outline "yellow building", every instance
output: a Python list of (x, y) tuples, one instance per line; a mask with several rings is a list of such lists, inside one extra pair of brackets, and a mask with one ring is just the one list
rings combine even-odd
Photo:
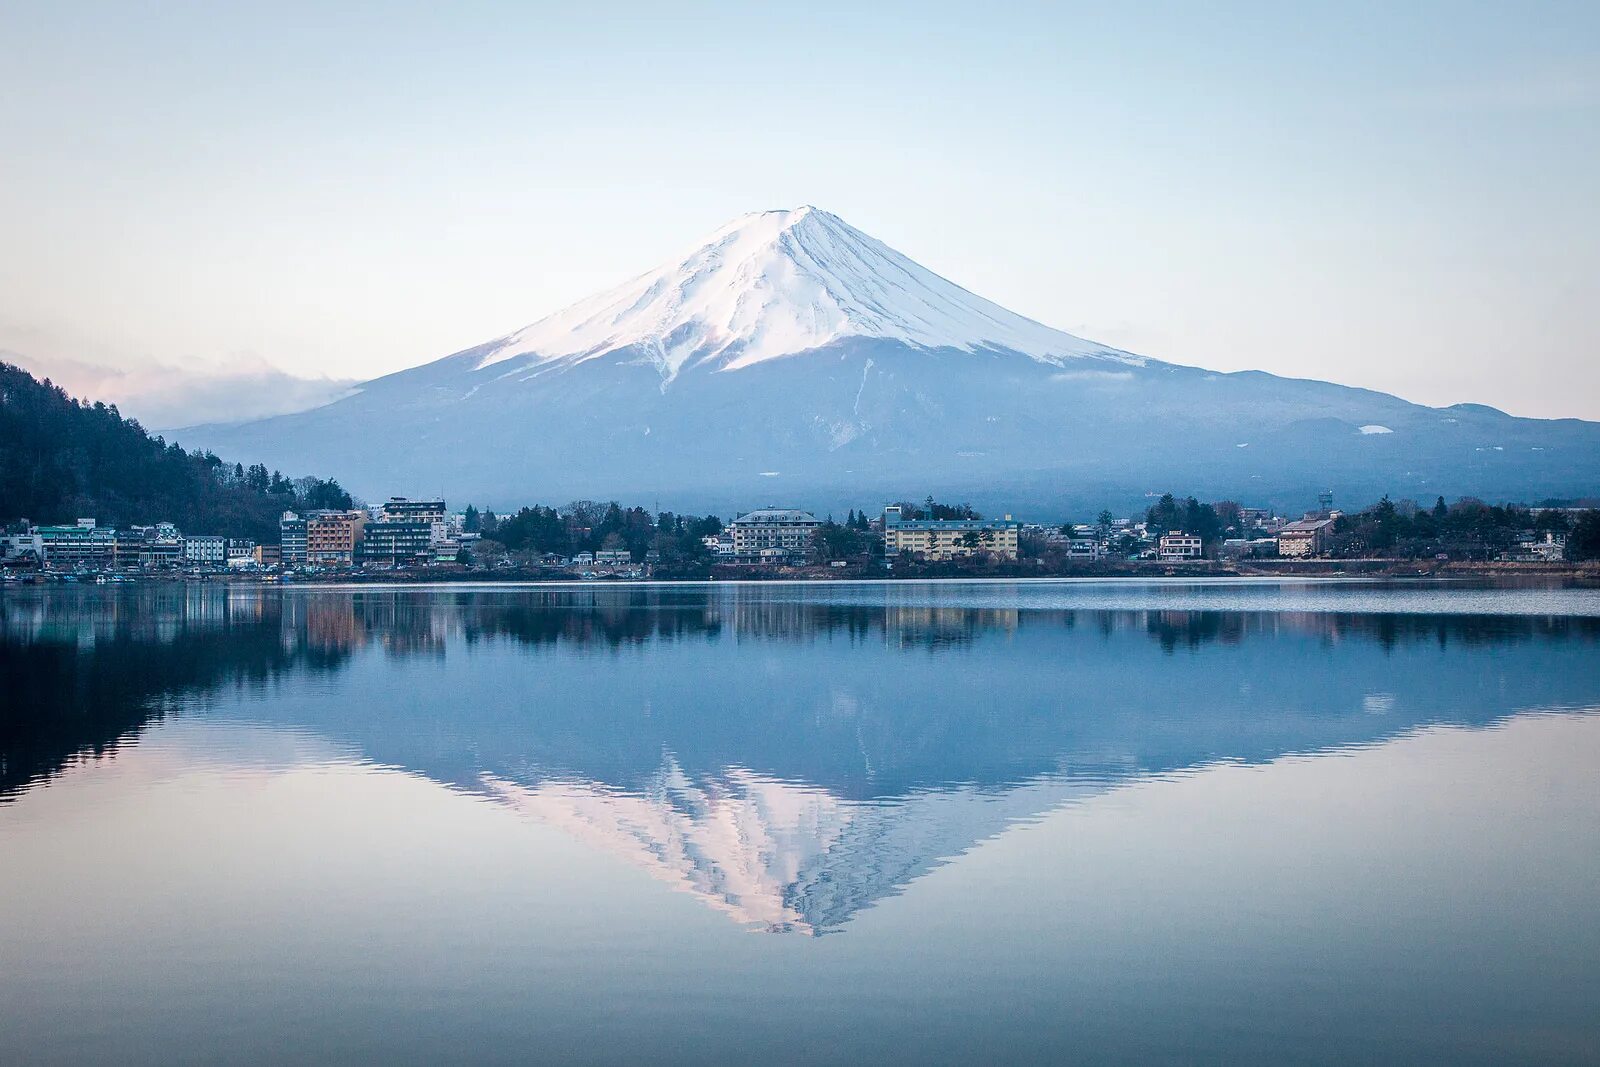
[(945, 520), (904, 520), (900, 506), (889, 506), (884, 512), (884, 539), (886, 554), (890, 557), (905, 555), (933, 561), (940, 561), (983, 554), (1006, 560), (1017, 560), (1021, 525), (1007, 516), (1001, 521), (967, 519)]

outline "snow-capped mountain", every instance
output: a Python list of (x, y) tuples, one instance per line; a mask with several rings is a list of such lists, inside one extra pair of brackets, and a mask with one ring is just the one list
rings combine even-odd
[(1010, 350), (1056, 365), (1086, 355), (1142, 364), (1143, 360), (1044, 326), (1004, 309), (931, 272), (827, 212), (803, 205), (799, 209), (753, 213), (732, 221), (681, 258), (607, 292), (593, 296), (492, 344), (476, 363), (480, 369), (525, 357), (516, 367), (579, 362), (623, 349), (635, 349), (669, 380), (688, 366), (704, 364), (723, 370), (735, 370), (854, 338), (894, 341), (917, 347)]
[(435, 493), (494, 507), (586, 497), (652, 500), (679, 510), (731, 510), (779, 500), (825, 510), (935, 494), (970, 500), (979, 507), (1052, 516), (1132, 503), (1167, 489), (1295, 508), (1331, 487), (1342, 501), (1439, 494), (1521, 498), (1588, 494), (1600, 489), (1600, 423), (1518, 419), (1476, 404), (1432, 409), (1374, 392), (1253, 372), (1223, 374), (1147, 359), (1094, 343), (1017, 315), (937, 275), (823, 210), (805, 207), (744, 215), (664, 266), (489, 343), (361, 385), (353, 395), (315, 410), (242, 424), (192, 428), (180, 441), (290, 471), (332, 474), (363, 495)]

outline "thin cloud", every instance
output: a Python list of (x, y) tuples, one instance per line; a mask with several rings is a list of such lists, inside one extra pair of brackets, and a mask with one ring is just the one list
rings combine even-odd
[(123, 415), (136, 418), (149, 429), (159, 431), (205, 423), (244, 421), (301, 411), (326, 404), (350, 394), (354, 380), (298, 377), (256, 361), (213, 367), (180, 367), (144, 363), (118, 368), (62, 357), (42, 358), (0, 350), (0, 360), (21, 366), (38, 377), (48, 378), (77, 398), (115, 404)]

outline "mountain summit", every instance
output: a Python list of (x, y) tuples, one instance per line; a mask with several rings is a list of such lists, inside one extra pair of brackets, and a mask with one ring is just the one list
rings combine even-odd
[(921, 348), (998, 349), (1021, 353), (1052, 364), (1090, 355), (1141, 364), (1140, 359), (1045, 326), (1000, 307), (930, 271), (828, 212), (804, 205), (796, 209), (749, 213), (722, 227), (676, 261), (578, 303), (492, 344), (478, 362), (479, 369), (522, 357), (534, 363), (577, 362), (631, 348), (653, 363), (669, 382), (686, 367), (702, 364), (729, 371), (853, 338), (890, 340)]
[(1341, 501), (1465, 495), (1520, 499), (1593, 494), (1600, 469), (1600, 423), (1519, 419), (1477, 404), (1431, 409), (1375, 392), (1254, 372), (1223, 374), (1146, 359), (1079, 338), (1015, 314), (935, 274), (827, 212), (805, 207), (741, 216), (669, 264), (484, 345), (363, 384), (352, 395), (318, 409), (254, 422), (181, 431), (180, 441), (291, 470), (328, 470), (363, 495), (435, 493), (496, 508), (585, 497), (659, 501), (674, 509), (731, 511), (777, 500), (827, 511), (935, 494), (969, 500), (981, 509), (1060, 517), (1141, 506), (1146, 496), (1168, 490), (1299, 510), (1330, 486)]

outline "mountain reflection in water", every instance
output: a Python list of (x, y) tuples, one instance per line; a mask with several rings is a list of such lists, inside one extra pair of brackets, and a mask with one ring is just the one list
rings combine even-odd
[(893, 586), (838, 589), (678, 586), (315, 590), (201, 585), (9, 592), (0, 599), (0, 804), (38, 788), (85, 758), (109, 758), (171, 713), (304, 730), (358, 751), (363, 759), (483, 796), (598, 845), (757, 929), (822, 933), (1011, 825), (1143, 777), (1183, 774), (1218, 761), (1250, 762), (1382, 742), (1431, 723), (1485, 726), (1528, 709), (1590, 709), (1600, 702), (1600, 618), (1579, 614), (1421, 614), (1312, 610), (1201, 610), (1138, 605), (1063, 606), (1060, 587), (991, 587), (978, 603), (937, 604)]

